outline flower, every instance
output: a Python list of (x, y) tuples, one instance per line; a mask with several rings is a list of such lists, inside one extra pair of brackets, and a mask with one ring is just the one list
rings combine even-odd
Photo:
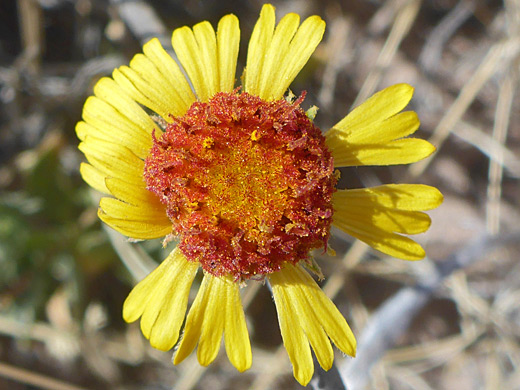
[[(333, 168), (350, 166), (408, 164), (429, 156), (435, 149), (428, 141), (406, 137), (416, 131), (420, 123), (415, 112), (401, 112), (413, 96), (413, 88), (403, 83), (379, 91), (324, 134), (315, 125), (311, 113), (300, 108), (305, 96), (283, 98), (289, 86), (314, 51), (324, 34), (325, 23), (316, 15), (300, 23), (298, 14), (286, 14), (275, 27), (275, 7), (264, 5), (250, 40), (242, 86), (235, 89), (235, 76), (240, 34), (238, 20), (233, 14), (221, 18), (216, 33), (208, 21), (174, 30), (171, 43), (188, 78), (156, 39), (151, 39), (129, 64), (113, 71), (112, 78), (101, 78), (84, 105), (83, 119), (76, 127), (81, 149), (88, 161), (79, 168), (87, 184), (109, 196), (101, 198), (98, 216), (114, 229), (135, 240), (165, 237), (164, 244), (178, 236), (180, 243), (166, 259), (131, 291), (123, 306), (123, 317), (128, 323), (141, 319), (141, 331), (155, 349), (168, 350), (177, 345), (174, 363), (181, 363), (196, 347), (199, 364), (208, 365), (216, 358), (223, 334), (229, 360), (240, 372), (248, 369), (252, 362), (251, 348), (238, 286), (252, 280), (267, 280), (272, 290), (284, 344), (293, 365), (294, 377), (305, 386), (314, 374), (311, 346), (325, 371), (334, 363), (331, 341), (345, 354), (355, 356), (356, 340), (342, 315), (305, 269), (320, 272), (308, 252), (319, 247), (326, 250), (331, 224), (384, 253), (411, 261), (424, 257), (423, 248), (405, 235), (426, 232), (431, 220), (423, 211), (438, 207), (443, 197), (435, 188), (423, 185), (395, 184), (363, 189), (336, 189), (337, 173)], [(183, 335), (179, 341), (190, 289), (199, 267), (203, 273), (202, 283), (186, 318)]]

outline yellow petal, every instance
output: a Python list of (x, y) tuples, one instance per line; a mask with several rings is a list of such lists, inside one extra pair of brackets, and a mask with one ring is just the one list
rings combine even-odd
[[(294, 311), (299, 323), (308, 339), (320, 365), (325, 371), (332, 367), (334, 357), (332, 347), (329, 339), (321, 324), (322, 320), (316, 315), (313, 299), (306, 299), (310, 292), (307, 290), (311, 289), (311, 294), (315, 293), (311, 287), (316, 284), (304, 270), (300, 275), (300, 270), (299, 266), (295, 267), (291, 265), (287, 265), (281, 275), (276, 275), (275, 278), (285, 277), (286, 284), (292, 287), (285, 287), (285, 291), (290, 309)], [(319, 294), (323, 294), (320, 289)]]
[[(159, 99), (158, 93), (143, 80), (139, 76), (134, 70), (126, 66), (113, 70), (112, 77), (117, 84), (127, 95), (140, 104), (161, 115), (166, 115), (167, 108)], [(168, 120), (167, 116), (162, 119)]]
[(378, 208), (370, 209), (355, 208), (353, 205), (346, 208), (335, 207), (335, 218), (345, 221), (356, 221), (368, 225), (372, 225), (387, 231), (406, 234), (417, 234), (425, 232), (430, 227), (431, 221), (430, 217), (425, 213), (417, 211), (391, 210)]
[[(108, 177), (105, 180), (106, 185), (112, 195), (126, 203), (117, 202), (118, 205), (122, 204), (125, 211), (131, 206), (130, 210), (135, 210), (135, 212), (147, 216), (142, 219), (149, 222), (149, 225), (155, 225), (159, 227), (161, 232), (166, 231), (170, 232), (172, 224), (167, 215), (166, 208), (159, 200), (157, 196), (149, 191), (143, 186), (136, 186), (128, 183), (120, 179)], [(103, 212), (118, 220), (127, 218), (129, 217), (118, 210), (104, 208)], [(151, 230), (157, 230), (157, 227)], [(103, 204), (107, 207), (106, 203)]]
[(217, 355), (224, 328), (224, 323), (225, 313), (222, 313), (222, 304), (224, 298), (220, 279), (207, 274), (205, 274), (198, 293), (194, 302), (188, 313), (183, 337), (180, 343), (174, 359), (174, 365), (182, 362), (194, 349), (200, 338), (200, 343), (197, 355), (200, 364), (206, 366), (212, 362)]
[(332, 350), (328, 336), (344, 353), (355, 356), (356, 341), (344, 318), (329, 298), (322, 291), (309, 274), (300, 266), (286, 264), (284, 269), (269, 275), (279, 319), (282, 337), (292, 363), (295, 377), (302, 385), (306, 385), (311, 378), (314, 370), (310, 354), (309, 341), (321, 366), (327, 371), (332, 365), (333, 359)]
[(152, 346), (161, 350), (170, 350), (178, 339), (181, 326), (183, 322), (187, 306), (189, 291), (198, 267), (198, 263), (188, 262), (176, 247), (171, 253), (158, 268), (157, 268), (133, 289), (123, 305), (123, 318), (128, 322), (133, 322), (142, 316), (141, 325), (145, 337), (149, 338)]
[(81, 163), (80, 168), (80, 173), (84, 181), (92, 187), (97, 190), (103, 193), (108, 194), (110, 193), (106, 186), (105, 181), (106, 177), (104, 173), (99, 170), (91, 165), (86, 163)]
[(417, 243), (411, 239), (392, 232), (385, 231), (371, 224), (361, 221), (347, 221), (340, 217), (336, 217), (332, 224), (350, 235), (366, 243), (375, 249), (388, 255), (405, 260), (419, 260), (425, 257), (424, 249)]
[(260, 16), (253, 30), (248, 46), (246, 68), (244, 75), (244, 91), (258, 96), (260, 89), (260, 82), (264, 63), (263, 59), (267, 54), (268, 49), (270, 46), (274, 30), (275, 22), (275, 8), (269, 4), (264, 4), (261, 10)]
[(151, 222), (147, 219), (143, 220), (133, 219), (135, 220), (118, 219), (104, 213), (103, 210), (98, 210), (98, 217), (104, 222), (115, 230), (128, 237), (142, 240), (160, 238), (168, 235), (172, 233), (172, 226), (160, 225), (155, 222)]
[(246, 325), (244, 313), (240, 296), (238, 284), (230, 280), (226, 284), (225, 328), (224, 333), (225, 347), (228, 358), (235, 368), (240, 372), (242, 372), (250, 368), (252, 363), (252, 355), (248, 331)]
[(139, 77), (150, 87), (148, 91), (153, 89), (160, 99), (157, 103), (166, 108), (162, 112), (157, 112), (166, 119), (166, 115), (182, 115), (186, 111), (187, 107), (181, 96), (176, 91), (176, 86), (170, 84), (168, 78), (163, 75), (152, 61), (146, 56), (142, 54), (136, 54), (130, 62), (130, 68), (134, 70)]
[(205, 21), (194, 26), (193, 30), (188, 27), (182, 27), (175, 30), (172, 35), (172, 45), (179, 59), (190, 79), (192, 83), (199, 100), (204, 102), (209, 100), (213, 95), (219, 91), (220, 85), (216, 34), (213, 28), (209, 22)]
[[(284, 16), (277, 25), (269, 46), (266, 51), (266, 55), (259, 60), (264, 61), (262, 68), (262, 72), (260, 77), (258, 95), (263, 98), (270, 99), (266, 92), (272, 92), (277, 89), (272, 83), (282, 83), (282, 76), (286, 65), (284, 61), (285, 55), (288, 51), (291, 40), (294, 36), (299, 26), (300, 18), (297, 14), (291, 13)], [(285, 88), (280, 95), (284, 93), (287, 88)]]
[(281, 98), (291, 83), (306, 63), (321, 40), (325, 29), (325, 22), (317, 16), (312, 16), (305, 20), (298, 29), (299, 16), (295, 14), (289, 14), (284, 16), (274, 31), (274, 7), (265, 4), (261, 12), (260, 17), (254, 29), (249, 46), (245, 76), (245, 91), (267, 100), (275, 100)]
[(171, 113), (175, 115), (183, 115), (195, 100), (195, 97), (188, 82), (177, 63), (164, 49), (157, 38), (154, 38), (143, 46), (143, 52), (153, 63), (164, 77), (167, 83), (163, 85), (163, 89), (167, 88), (169, 93), (175, 98), (179, 113)]
[(239, 22), (235, 15), (230, 14), (223, 17), (219, 22), (217, 30), (218, 63), (219, 71), (219, 90), (225, 92), (229, 92), (233, 90), (235, 83), (235, 79), (237, 59), (239, 50), (240, 36)]
[(362, 127), (387, 119), (403, 110), (412, 98), (414, 90), (409, 84), (396, 84), (378, 92), (352, 111), (332, 128), (338, 129), (353, 133), (355, 128)]
[(275, 80), (272, 81), (278, 83), (273, 85), (265, 93), (275, 99), (281, 98), (314, 52), (316, 48), (321, 41), (325, 30), (325, 22), (318, 16), (314, 15), (306, 19), (300, 27), (291, 42), (282, 66), (284, 70), (279, 83)]
[(114, 80), (108, 77), (104, 77), (97, 82), (93, 89), (95, 96), (103, 100), (112, 106), (132, 123), (140, 128), (140, 130), (149, 135), (154, 125), (154, 123), (143, 109), (129, 96), (120, 88)]
[(107, 176), (119, 178), (132, 185), (144, 187), (145, 185), (143, 178), (144, 162), (128, 148), (115, 143), (110, 142), (89, 136), (84, 141), (80, 143), (78, 147), (85, 155), (90, 164)]
[(381, 165), (379, 166), (406, 164), (413, 163), (421, 160), (429, 156), (435, 151), (435, 147), (426, 140), (411, 138), (407, 138), (380, 144), (349, 144), (343, 141), (327, 141), (327, 146), (331, 149), (334, 159), (334, 167)]
[(113, 198), (104, 197), (100, 201), (100, 206), (103, 212), (115, 218), (133, 220), (141, 220), (153, 222), (164, 210), (162, 208), (156, 209), (154, 204), (141, 204), (137, 207)]
[(395, 233), (415, 234), (425, 232), (430, 227), (430, 219), (428, 215), (419, 211), (435, 208), (442, 202), (442, 195), (436, 188), (423, 185), (393, 184), (370, 188), (347, 190), (339, 190), (333, 196), (333, 203), (335, 211), (333, 224), (349, 234), (365, 242), (374, 248), (389, 255), (409, 260), (417, 260), (424, 257), (424, 251), (421, 246), (407, 237), (403, 237)]
[(221, 341), (224, 330), (225, 320), (226, 313), (222, 313), (222, 303), (226, 301), (226, 293), (225, 282), (223, 278), (214, 277), (206, 274), (206, 278), (210, 280), (208, 291), (210, 296), (205, 310), (202, 329), (197, 352), (198, 361), (201, 365), (206, 366), (210, 364), (216, 357), (220, 348)]
[(376, 206), (391, 209), (408, 210), (413, 211), (434, 209), (442, 203), (443, 197), (439, 190), (434, 187), (418, 184), (389, 184), (368, 188), (354, 189), (342, 191), (337, 191), (333, 196), (335, 208), (340, 203), (346, 206), (350, 203), (355, 203), (357, 208), (372, 208)]
[(135, 186), (117, 178), (108, 177), (106, 180), (106, 186), (116, 198), (134, 206), (140, 207), (143, 205), (156, 210), (160, 210), (166, 217), (166, 207), (160, 202), (158, 197), (143, 185), (139, 186)]
[(135, 321), (141, 317), (147, 306), (150, 302), (150, 296), (155, 291), (155, 287), (162, 277), (163, 277), (164, 271), (173, 265), (171, 255), (163, 261), (157, 268), (148, 275), (133, 288), (123, 304), (123, 318), (126, 322), (130, 323)]
[(369, 224), (390, 232), (394, 232), (408, 234), (416, 234), (424, 232), (428, 229), (431, 223), (430, 217), (423, 212), (410, 210), (401, 210), (397, 208), (389, 208), (379, 203), (377, 197), (372, 192), (360, 190), (340, 190), (333, 195), (333, 202), (335, 213), (335, 219), (345, 221), (353, 221), (352, 224), (357, 223)]
[(147, 155), (152, 143), (151, 131), (153, 130), (153, 123), (148, 130), (142, 129), (128, 118), (119, 113), (115, 108), (103, 100), (91, 95), (86, 101), (83, 110), (82, 116), (85, 122), (79, 122), (76, 127), (76, 131), (80, 139), (84, 140), (87, 137), (94, 137), (118, 144), (127, 147), (135, 153), (139, 157), (143, 158)]
[(122, 66), (112, 72), (112, 76), (118, 85), (133, 99), (156, 113), (166, 120), (170, 121), (169, 114), (180, 113), (180, 108), (167, 99), (163, 99), (162, 91), (160, 90), (157, 82), (150, 82), (151, 76), (143, 78), (143, 75), (134, 68), (140, 69), (148, 66), (148, 70), (152, 67), (151, 63), (143, 54), (138, 54), (132, 59), (131, 63), (132, 67)]
[[(300, 323), (306, 335), (320, 365), (326, 372), (332, 367), (334, 356), (332, 346), (327, 334), (323, 328), (320, 321), (312, 307), (311, 302), (305, 299), (297, 300), (294, 300), (294, 305), (296, 312), (300, 313)], [(305, 285), (304, 287), (299, 290), (305, 290)], [(300, 292), (305, 295), (304, 291)]]
[(205, 85), (208, 91), (208, 96), (204, 100), (208, 99), (219, 91), (219, 73), (217, 47), (216, 34), (213, 28), (209, 22), (202, 22), (193, 26), (193, 33), (198, 45), (200, 58), (204, 67), (202, 73), (205, 79)]
[(185, 262), (182, 267), (179, 267), (175, 276), (171, 280), (170, 289), (168, 295), (164, 300), (162, 309), (159, 314), (151, 330), (150, 337), (150, 342), (153, 347), (162, 350), (168, 350), (172, 348), (178, 340), (180, 329), (185, 317), (190, 289), (198, 268), (198, 264), (193, 262)]
[(436, 150), (430, 143), (424, 140), (409, 138), (401, 139), (417, 131), (420, 123), (417, 115), (413, 112), (405, 112), (398, 114), (406, 105), (412, 97), (413, 88), (406, 84), (397, 84), (379, 92), (358, 107), (326, 133), (326, 142), (333, 154), (335, 167), (369, 165), (392, 165), (412, 163), (428, 157)]
[(293, 274), (293, 278), (297, 281), (303, 296), (307, 299), (308, 306), (312, 307), (316, 316), (319, 320), (321, 325), (334, 344), (344, 353), (350, 356), (355, 356), (356, 352), (356, 340), (352, 332), (345, 319), (331, 300), (325, 294), (310, 275), (300, 266), (290, 266), (289, 268)]
[(290, 284), (286, 277), (287, 269), (270, 274), (269, 278), (278, 315), (279, 324), (283, 342), (293, 366), (293, 374), (296, 379), (301, 385), (306, 386), (312, 377), (314, 370), (311, 352), (308, 340), (300, 323), (300, 314), (296, 311), (291, 301), (302, 298), (295, 292), (296, 286)]
[(416, 113), (412, 111), (405, 111), (397, 114), (391, 117), (378, 122), (355, 126), (344, 130), (333, 128), (329, 130), (328, 139), (332, 136), (338, 137), (340, 141), (347, 142), (350, 144), (379, 144), (392, 141), (413, 134), (419, 128), (420, 122)]
[(215, 277), (209, 274), (205, 274), (200, 289), (187, 317), (184, 334), (174, 359), (174, 364), (180, 363), (193, 351), (198, 342), (197, 356), (200, 364), (207, 367), (216, 357), (219, 352), (223, 331), (225, 335), (226, 351), (231, 362), (240, 372), (250, 368), (252, 359), (251, 349), (238, 289), (238, 285), (229, 277)]
[(138, 207), (125, 203), (113, 198), (102, 198), (100, 202), (100, 208), (98, 212), (99, 218), (116, 230), (125, 235), (137, 239), (150, 239), (163, 237), (171, 233), (172, 229), (171, 222), (165, 217), (164, 209), (155, 209), (153, 205), (143, 204)]

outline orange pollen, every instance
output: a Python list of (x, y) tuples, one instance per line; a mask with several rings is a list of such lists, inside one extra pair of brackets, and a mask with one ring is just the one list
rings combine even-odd
[(165, 205), (175, 233), (180, 236), (179, 248), (189, 261), (199, 262), (205, 271), (217, 276), (231, 275), (237, 280), (275, 272), (287, 261), (295, 264), (308, 258), (309, 250), (326, 246), (332, 219), (332, 197), (337, 179), (333, 169), (333, 159), (322, 134), (300, 107), (304, 95), (292, 103), (282, 100), (268, 102), (252, 95), (235, 93), (218, 93), (207, 103), (195, 102), (184, 116), (176, 118), (157, 139), (154, 134), (152, 149), (145, 162), (144, 176), (149, 190), (157, 194)]

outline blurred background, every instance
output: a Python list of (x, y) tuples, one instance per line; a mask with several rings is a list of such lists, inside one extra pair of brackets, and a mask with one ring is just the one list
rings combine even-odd
[[(325, 130), (374, 92), (397, 82), (411, 83), (417, 90), (409, 108), (417, 111), (423, 123), (417, 135), (433, 142), (439, 150), (433, 157), (408, 167), (350, 169), (341, 173), (348, 188), (394, 182), (434, 184), (445, 194), (444, 205), (431, 212), (433, 227), (418, 238), (429, 256), (421, 262), (407, 262), (383, 256), (336, 230), (330, 243), (337, 253), (336, 258), (315, 253), (327, 279), (321, 283), (348, 320), (359, 341), (358, 359), (336, 356), (336, 367), (350, 389), (485, 389), (520, 389), (520, 101), (519, 96), (520, 4), (517, 0), (308, 0), (274, 1), (278, 16), (295, 11), (304, 17), (318, 13), (328, 24), (320, 46), (291, 88), (296, 94), (307, 90), (305, 105), (321, 107), (315, 122)], [(171, 364), (171, 352), (154, 351), (141, 335), (138, 324), (125, 324), (121, 317), (122, 302), (138, 278), (166, 256), (159, 242), (131, 243), (103, 227), (97, 217), (95, 197), (79, 175), (80, 154), (74, 128), (96, 80), (129, 61), (152, 36), (159, 36), (167, 46), (172, 29), (209, 19), (215, 27), (220, 17), (231, 12), (239, 16), (242, 38), (237, 78), (243, 69), (248, 39), (262, 5), (261, 1), (218, 1), (0, 0), (0, 390), (49, 389), (299, 389), (281, 342), (274, 305), (266, 287), (252, 282), (242, 292), (253, 350), (253, 367), (241, 375), (228, 362), (223, 350), (209, 368), (199, 367), (194, 354), (178, 367)], [(342, 384), (326, 384), (339, 373), (334, 369), (327, 375), (319, 372), (308, 388), (340, 389)], [(126, 259), (133, 273), (122, 264), (120, 256)]]

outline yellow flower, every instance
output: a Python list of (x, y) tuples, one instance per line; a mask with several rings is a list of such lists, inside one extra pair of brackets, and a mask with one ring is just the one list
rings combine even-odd
[[(331, 224), (387, 254), (412, 261), (425, 256), (422, 247), (404, 235), (425, 232), (431, 221), (423, 211), (439, 206), (443, 196), (434, 188), (423, 185), (395, 184), (363, 189), (336, 189), (335, 167), (413, 163), (430, 155), (435, 149), (428, 141), (406, 137), (416, 131), (420, 123), (415, 112), (401, 112), (412, 98), (413, 88), (403, 83), (378, 92), (323, 135), (300, 107), (305, 94), (296, 99), (283, 96), (321, 40), (326, 24), (316, 15), (300, 23), (298, 14), (286, 14), (275, 27), (275, 8), (265, 4), (251, 36), (241, 90), (234, 87), (240, 33), (237, 17), (229, 14), (220, 20), (217, 31), (207, 22), (174, 30), (171, 43), (188, 78), (155, 38), (128, 65), (114, 70), (112, 77), (100, 79), (84, 106), (83, 119), (76, 128), (87, 163), (81, 164), (81, 175), (90, 186), (110, 196), (100, 199), (99, 218), (123, 234), (134, 239), (179, 238), (180, 243), (160, 265), (131, 291), (123, 306), (123, 318), (129, 323), (141, 318), (141, 330), (153, 347), (166, 351), (177, 345), (174, 363), (180, 363), (197, 347), (199, 364), (209, 365), (218, 354), (223, 334), (228, 358), (240, 372), (251, 367), (252, 355), (238, 285), (249, 280), (267, 280), (272, 289), (282, 336), (297, 380), (305, 386), (313, 375), (312, 348), (325, 371), (334, 363), (331, 341), (345, 354), (355, 356), (356, 341), (343, 316), (303, 267), (314, 268), (308, 251), (326, 247)], [(189, 291), (199, 267), (203, 272), (202, 284), (188, 314), (180, 343), (179, 337), (187, 308)]]

